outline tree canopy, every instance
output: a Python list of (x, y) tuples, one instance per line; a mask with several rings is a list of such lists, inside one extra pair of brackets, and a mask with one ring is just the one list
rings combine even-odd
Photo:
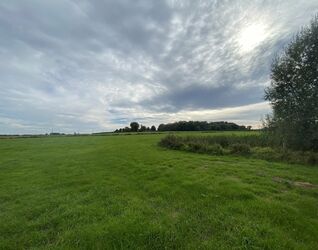
[(158, 128), (158, 131), (215, 131), (234, 130), (246, 130), (246, 126), (241, 126), (231, 122), (220, 121), (220, 122), (195, 121), (194, 121), (179, 121), (179, 122), (164, 124), (160, 124)]
[(309, 149), (318, 150), (318, 16), (316, 16), (309, 26), (303, 28), (293, 39), (280, 55), (276, 56), (272, 63), (271, 72), (271, 84), (265, 91), (265, 99), (271, 102), (273, 110), (273, 114), (268, 123), (270, 129), (274, 132), (280, 143), (294, 149), (300, 149), (307, 150)]
[[(252, 126), (247, 126), (247, 127), (230, 122), (222, 121), (217, 122), (197, 121), (181, 121), (172, 123), (164, 124), (159, 124), (157, 131), (224, 131), (245, 130), (250, 130)], [(130, 125), (130, 128), (128, 127), (117, 129), (113, 132), (119, 133), (120, 132), (152, 132), (156, 131), (156, 128), (153, 124), (151, 127), (147, 127), (136, 122), (132, 122)]]
[(139, 128), (139, 123), (137, 122), (132, 122), (131, 121), (130, 126), (132, 132), (137, 132)]

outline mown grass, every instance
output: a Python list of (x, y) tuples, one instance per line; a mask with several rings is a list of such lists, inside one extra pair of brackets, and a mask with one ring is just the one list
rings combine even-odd
[[(318, 221), (318, 174), (317, 168), (302, 165), (291, 165), (235, 156), (215, 156), (163, 149), (156, 145), (164, 135), (150, 135), (65, 137), (16, 139), (4, 139), (0, 141), (0, 249), (209, 249), (317, 249)], [(292, 185), (297, 182), (309, 182), (312, 186)]]

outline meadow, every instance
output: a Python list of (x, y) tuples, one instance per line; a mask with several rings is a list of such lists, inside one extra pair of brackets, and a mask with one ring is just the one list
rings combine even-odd
[[(314, 166), (273, 162), (241, 156), (227, 155), (215, 156), (161, 148), (158, 143), (166, 134), (145, 134), (139, 135), (51, 137), (33, 138), (0, 139), (0, 249), (254, 249), (318, 249), (318, 168)], [(197, 132), (177, 134), (193, 135)], [(203, 133), (212, 135), (218, 133)]]

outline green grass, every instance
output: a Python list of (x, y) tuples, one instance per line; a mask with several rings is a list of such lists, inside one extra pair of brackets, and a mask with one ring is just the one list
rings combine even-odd
[(293, 185), (294, 181), (307, 182), (318, 185), (318, 168), (307, 166), (268, 162), (261, 160), (229, 156), (212, 156), (164, 149), (156, 145), (165, 134), (142, 135), (28, 138), (24, 139), (0, 139), (0, 249), (209, 249), (317, 249), (318, 241), (318, 188)]

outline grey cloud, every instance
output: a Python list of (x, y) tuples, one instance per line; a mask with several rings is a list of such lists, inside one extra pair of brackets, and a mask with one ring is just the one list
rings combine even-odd
[[(111, 130), (117, 126), (133, 119), (156, 124), (175, 113), (191, 110), (216, 109), (246, 105), (262, 102), (264, 85), (269, 81), (269, 68), (272, 57), (288, 42), (294, 32), (307, 23), (318, 10), (318, 2), (313, 0), (303, 1), (292, 0), (266, 1), (172, 1), (125, 0), (111, 1), (65, 0), (49, 1), (33, 0), (29, 1), (5, 0), (0, 2), (0, 132), (42, 132), (55, 127), (69, 132), (73, 130), (82, 131)], [(243, 54), (237, 42), (243, 28), (256, 23), (263, 23), (266, 27), (266, 39), (250, 51)]]
[[(160, 111), (160, 106), (165, 108), (161, 111), (176, 112), (183, 109), (189, 110), (204, 109), (214, 109), (226, 107), (230, 107), (241, 106), (246, 105), (252, 103), (256, 103), (260, 101), (260, 97), (263, 93), (263, 90), (257, 86), (252, 86), (246, 87), (242, 89), (236, 88), (230, 85), (226, 85), (218, 87), (212, 88), (211, 87), (190, 85), (191, 86), (175, 91), (171, 91), (167, 94), (160, 95), (151, 100), (142, 104), (146, 107), (150, 106), (150, 108)], [(168, 109), (164, 106), (167, 105), (171, 109)], [(156, 107), (159, 106), (159, 109)]]

